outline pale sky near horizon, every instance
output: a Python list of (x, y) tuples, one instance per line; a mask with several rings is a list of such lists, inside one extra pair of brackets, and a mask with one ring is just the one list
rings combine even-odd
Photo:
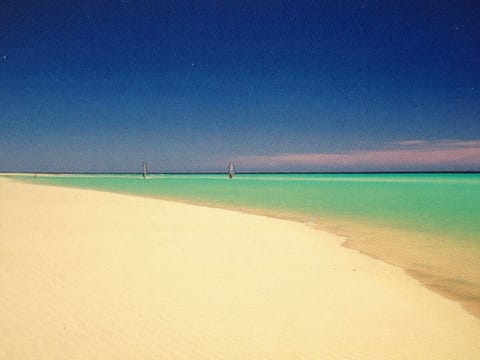
[(42, 1), (4, 0), (0, 5), (0, 171), (119, 172), (139, 172), (145, 159), (153, 172), (226, 171), (229, 160), (235, 161), (238, 171), (357, 171), (480, 170), (480, 2), (476, 1), (245, 1), (144, 1), (140, 0), (82, 1)]

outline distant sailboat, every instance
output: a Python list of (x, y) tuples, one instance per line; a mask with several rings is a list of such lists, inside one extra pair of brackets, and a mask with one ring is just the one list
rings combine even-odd
[(144, 179), (146, 178), (147, 174), (147, 164), (144, 160), (143, 165), (143, 173), (142, 175)]
[(230, 162), (228, 172), (229, 179), (232, 179), (235, 175), (235, 168), (233, 162)]

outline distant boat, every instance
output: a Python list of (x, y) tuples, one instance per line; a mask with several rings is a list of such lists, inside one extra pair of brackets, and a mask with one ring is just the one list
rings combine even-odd
[(144, 160), (143, 165), (143, 173), (142, 175), (144, 179), (146, 178), (147, 174), (147, 164)]
[(233, 162), (230, 162), (228, 172), (229, 179), (232, 179), (235, 175), (235, 168)]

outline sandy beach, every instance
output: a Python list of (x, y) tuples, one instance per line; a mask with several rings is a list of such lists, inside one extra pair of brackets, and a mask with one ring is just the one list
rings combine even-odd
[(457, 303), (427, 289), (400, 269), (341, 246), (342, 238), (300, 223), (231, 211), (138, 197), (85, 190), (36, 185), (0, 178), (0, 359), (474, 359), (480, 357), (480, 320), (467, 312)]

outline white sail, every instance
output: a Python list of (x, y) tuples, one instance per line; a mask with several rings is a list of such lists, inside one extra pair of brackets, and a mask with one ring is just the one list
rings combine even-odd
[(228, 171), (228, 175), (230, 179), (234, 177), (232, 176), (235, 176), (235, 168), (233, 162), (230, 162)]
[(147, 164), (144, 160), (143, 165), (143, 178), (146, 178), (147, 174)]

